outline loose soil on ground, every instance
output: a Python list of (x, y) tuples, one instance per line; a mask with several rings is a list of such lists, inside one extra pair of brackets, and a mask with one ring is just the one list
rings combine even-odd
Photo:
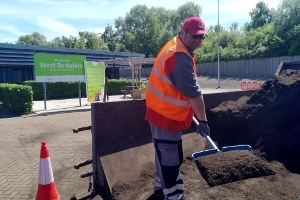
[[(224, 180), (225, 172), (232, 173), (242, 173), (243, 177), (239, 180), (227, 183), (219, 183), (214, 186), (210, 186), (205, 178), (201, 175), (192, 158), (190, 152), (185, 152), (184, 161), (181, 170), (185, 185), (185, 198), (191, 200), (209, 199), (248, 200), (258, 199), (273, 200), (288, 200), (300, 198), (300, 84), (300, 71), (290, 70), (286, 70), (279, 75), (265, 82), (259, 90), (249, 97), (242, 97), (236, 101), (232, 101), (224, 102), (211, 110), (208, 114), (208, 118), (211, 129), (211, 136), (219, 147), (242, 144), (248, 144), (252, 146), (254, 159), (249, 159), (249, 156), (239, 156), (237, 151), (235, 156), (239, 157), (239, 169), (229, 166), (236, 166), (234, 154), (227, 158), (225, 153), (218, 153), (218, 158), (212, 157), (205, 160), (206, 168), (210, 170), (209, 178), (213, 181)], [(116, 184), (113, 188), (113, 193), (116, 199), (121, 200), (146, 199), (160, 199), (151, 194), (153, 187), (154, 171), (147, 170), (143, 172), (138, 180), (131, 182)], [(253, 173), (256, 168), (251, 166), (255, 165), (259, 161), (255, 158), (259, 158), (260, 166), (266, 166), (270, 173), (266, 174), (259, 174), (259, 177), (253, 178), (244, 175)], [(228, 168), (224, 169), (220, 169), (218, 159), (222, 162), (227, 160)], [(223, 177), (218, 176), (220, 173)], [(231, 163), (229, 159), (233, 159)]]

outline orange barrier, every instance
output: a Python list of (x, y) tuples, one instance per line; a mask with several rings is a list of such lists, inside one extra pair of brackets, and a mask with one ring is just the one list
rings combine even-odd
[(244, 90), (253, 90), (260, 89), (262, 84), (260, 83), (262, 82), (254, 81), (252, 82), (241, 82), (241, 89)]
[(36, 200), (58, 200), (61, 198), (60, 197), (56, 189), (56, 188), (52, 171), (48, 148), (45, 141), (43, 141), (42, 143), (41, 141), (40, 161), (39, 171), (38, 184), (38, 189), (36, 197)]

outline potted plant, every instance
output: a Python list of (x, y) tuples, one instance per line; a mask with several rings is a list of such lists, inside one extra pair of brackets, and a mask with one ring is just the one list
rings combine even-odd
[(147, 86), (147, 82), (140, 82), (138, 87), (132, 91), (132, 95), (133, 99), (145, 99), (145, 93)]

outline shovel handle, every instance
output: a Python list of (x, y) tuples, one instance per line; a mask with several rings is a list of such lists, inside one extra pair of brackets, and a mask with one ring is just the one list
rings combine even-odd
[(195, 117), (193, 115), (193, 121), (198, 127), (199, 123)]
[[(202, 132), (203, 137), (205, 138), (213, 149), (217, 149), (219, 151), (218, 147), (217, 147), (211, 139), (210, 136), (209, 136), (204, 132)], [(198, 127), (199, 123), (195, 117), (193, 115), (193, 121)]]

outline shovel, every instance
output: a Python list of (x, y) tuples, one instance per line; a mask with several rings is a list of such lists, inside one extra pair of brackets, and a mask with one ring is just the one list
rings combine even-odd
[[(202, 156), (204, 156), (217, 153), (220, 151), (216, 145), (214, 143), (210, 137), (204, 132), (202, 132), (202, 135), (210, 145), (211, 147), (211, 149), (206, 150), (193, 153), (192, 156), (194, 160)], [(247, 150), (252, 151), (252, 149), (250, 145), (236, 145), (232, 146), (227, 146), (222, 148), (222, 152), (232, 151), (233, 150)], [(199, 123), (195, 117), (194, 116), (193, 119), (194, 122), (198, 127)]]

